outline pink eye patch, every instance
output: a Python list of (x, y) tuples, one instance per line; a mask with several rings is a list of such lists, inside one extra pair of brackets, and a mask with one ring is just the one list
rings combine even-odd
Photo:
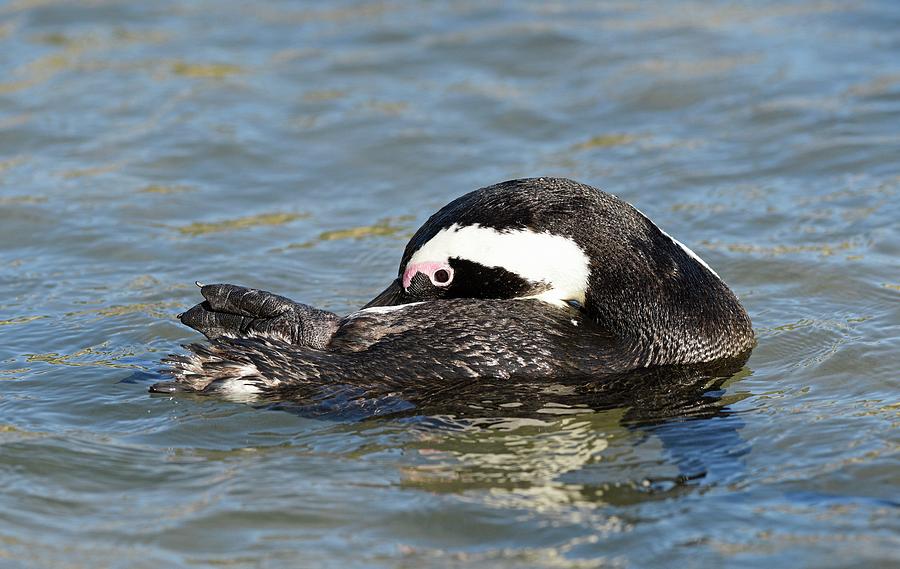
[(408, 289), (413, 278), (417, 273), (421, 273), (427, 276), (433, 285), (440, 287), (448, 286), (453, 279), (454, 272), (448, 263), (430, 262), (421, 262), (408, 265), (405, 270), (402, 278), (402, 282), (404, 289)]

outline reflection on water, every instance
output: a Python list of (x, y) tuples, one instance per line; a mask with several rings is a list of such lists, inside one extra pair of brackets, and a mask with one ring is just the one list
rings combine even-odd
[[(738, 433), (743, 423), (729, 406), (750, 395), (735, 391), (735, 383), (749, 374), (743, 359), (708, 368), (682, 367), (648, 370), (596, 382), (524, 382), (466, 380), (430, 389), (415, 387), (383, 397), (354, 391), (308, 394), (311, 401), (279, 402), (267, 408), (340, 421), (361, 420), (365, 423), (399, 422), (411, 430), (402, 447), (409, 463), (402, 468), (401, 486), (432, 492), (464, 495), (486, 491), (488, 502), (496, 507), (543, 511), (576, 507), (594, 510), (606, 505), (620, 506), (681, 495), (696, 487), (735, 482), (744, 472), (741, 458), (751, 447)], [(649, 454), (658, 463), (653, 477), (647, 477), (643, 467)]]
[[(495, 500), (501, 489), (530, 501), (541, 495), (536, 507), (559, 500), (561, 504), (576, 503), (620, 504), (658, 498), (687, 484), (720, 482), (741, 472), (737, 459), (746, 445), (737, 434), (741, 423), (732, 414), (723, 396), (722, 385), (728, 377), (667, 370), (650, 372), (633, 383), (598, 390), (596, 385), (529, 385), (459, 386), (452, 389), (453, 395), (424, 403), (418, 411), (421, 438), (412, 445), (425, 463), (405, 472), (405, 483), (435, 491), (462, 492), (473, 489), (491, 489)], [(628, 469), (629, 454), (640, 453), (643, 446), (657, 446), (673, 470), (667, 477), (650, 479)], [(728, 399), (733, 402), (741, 398), (732, 394)]]

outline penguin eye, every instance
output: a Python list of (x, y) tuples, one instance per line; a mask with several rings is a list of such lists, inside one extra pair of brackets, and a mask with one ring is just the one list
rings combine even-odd
[(434, 287), (447, 287), (453, 281), (454, 275), (454, 269), (446, 262), (430, 262), (424, 262), (412, 263), (406, 266), (401, 279), (404, 290), (409, 291), (410, 287), (413, 283), (414, 278), (418, 273), (427, 278)]
[(437, 285), (443, 285), (447, 284), (451, 280), (452, 276), (450, 272), (446, 269), (441, 268), (434, 272), (432, 280)]

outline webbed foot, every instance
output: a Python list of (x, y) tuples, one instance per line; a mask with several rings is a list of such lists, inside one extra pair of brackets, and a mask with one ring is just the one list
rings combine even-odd
[(295, 302), (285, 297), (265, 291), (227, 284), (199, 285), (205, 301), (178, 316), (182, 323), (198, 331), (211, 340), (221, 337), (242, 338), (267, 338), (321, 349), (327, 344), (337, 326), (338, 318), (335, 314)]

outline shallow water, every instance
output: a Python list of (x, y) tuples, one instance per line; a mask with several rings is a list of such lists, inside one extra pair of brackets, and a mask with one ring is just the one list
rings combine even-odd
[[(495, 4), (162, 2), (17, 0), (0, 4), (0, 492), (0, 567), (158, 567), (163, 566), (308, 567), (883, 566), (900, 563), (898, 353), (900, 349), (900, 34), (900, 7), (895, 2), (647, 3), (551, 3)], [(431, 212), (461, 193), (507, 178), (564, 175), (609, 190), (631, 202), (707, 260), (738, 293), (754, 320), (759, 344), (742, 371), (663, 401), (646, 421), (643, 399), (613, 406), (554, 403), (524, 413), (477, 399), (466, 411), (433, 409), (380, 419), (263, 409), (209, 398), (149, 396), (162, 356), (197, 338), (173, 317), (199, 299), (193, 280), (257, 285), (336, 312), (360, 307), (391, 279), (406, 239)]]

